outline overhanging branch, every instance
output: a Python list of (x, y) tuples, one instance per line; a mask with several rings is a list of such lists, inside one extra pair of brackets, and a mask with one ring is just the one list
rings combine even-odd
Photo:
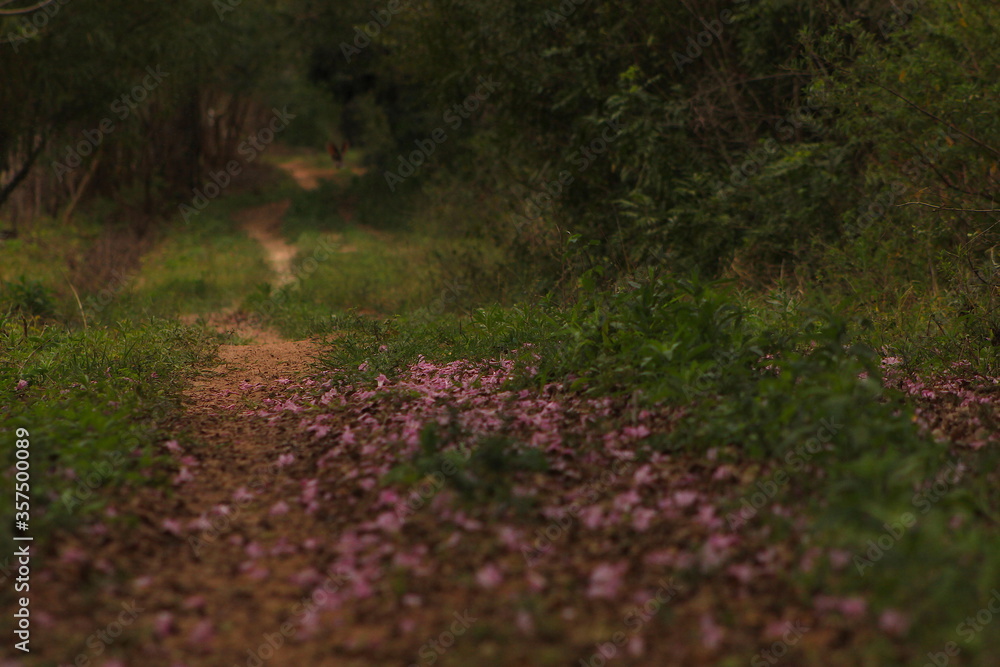
[[(39, 10), (55, 2), (55, 0), (43, 0), (36, 4), (25, 8), (15, 9), (0, 9), (0, 16), (12, 16), (29, 14)], [(3, 0), (0, 4), (0, 8), (10, 3), (14, 0)]]
[(5, 202), (20, 183), (26, 178), (38, 156), (42, 153), (45, 142), (40, 140), (37, 146), (29, 153), (28, 157), (10, 182), (0, 190), (0, 208)]

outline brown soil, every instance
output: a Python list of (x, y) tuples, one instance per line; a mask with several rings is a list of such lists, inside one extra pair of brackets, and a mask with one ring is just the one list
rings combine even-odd
[[(300, 381), (321, 349), (315, 341), (287, 341), (275, 332), (253, 325), (232, 310), (203, 318), (220, 332), (230, 332), (251, 344), (220, 346), (217, 367), (201, 372), (184, 394), (185, 414), (171, 431), (185, 434), (181, 451), (173, 452), (180, 469), (194, 478), (160, 487), (139, 486), (113, 502), (114, 514), (139, 518), (128, 531), (113, 521), (110, 533), (85, 531), (60, 537), (55, 556), (60, 565), (45, 572), (43, 590), (59, 595), (59, 600), (39, 600), (43, 642), (34, 655), (46, 664), (129, 665), (133, 664), (207, 666), (246, 664), (248, 650), (263, 645), (265, 632), (278, 632), (294, 600), (302, 597), (301, 585), (292, 583), (291, 576), (310, 567), (310, 555), (300, 550), (272, 560), (267, 573), (241, 568), (254, 545), (301, 544), (304, 538), (326, 532), (314, 517), (300, 511), (273, 517), (268, 511), (280, 501), (293, 503), (299, 492), (298, 484), (274, 465), (280, 455), (296, 453), (291, 434), (280, 426), (266, 430), (242, 414), (262, 404), (274, 382)], [(296, 249), (278, 236), (281, 218), (290, 202), (283, 201), (243, 210), (235, 218), (264, 248), (281, 285), (288, 281)], [(350, 664), (316, 655), (322, 644), (283, 648), (277, 665)], [(80, 641), (114, 625), (125, 602), (140, 610), (118, 641)], [(103, 659), (112, 655), (129, 655), (128, 664)], [(117, 582), (109, 587), (105, 568), (113, 568)], [(191, 529), (200, 520), (211, 528)]]
[(287, 243), (279, 234), (281, 220), (291, 203), (288, 199), (246, 209), (238, 213), (234, 217), (247, 233), (263, 247), (275, 276), (275, 287), (282, 287), (293, 280), (292, 263), (297, 251), (295, 247)]
[(312, 190), (318, 188), (320, 180), (344, 180), (350, 173), (361, 177), (367, 171), (364, 167), (346, 166), (340, 169), (333, 166), (327, 167), (316, 167), (309, 164), (305, 159), (294, 159), (278, 164), (281, 168), (291, 175), (304, 190)]

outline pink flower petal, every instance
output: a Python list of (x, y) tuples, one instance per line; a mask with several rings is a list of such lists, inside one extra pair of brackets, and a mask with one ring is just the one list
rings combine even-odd
[(716, 650), (722, 642), (724, 637), (724, 631), (716, 622), (710, 613), (703, 613), (699, 622), (702, 643), (705, 648), (711, 651)]
[(483, 588), (490, 589), (496, 588), (503, 580), (503, 575), (499, 568), (493, 564), (487, 564), (476, 573), (476, 582)]
[(211, 644), (215, 637), (215, 631), (212, 623), (209, 619), (204, 619), (196, 624), (188, 636), (188, 641), (191, 645), (206, 648)]
[(587, 595), (588, 597), (608, 599), (613, 598), (618, 594), (622, 585), (624, 576), (628, 569), (628, 562), (623, 562), (615, 564), (605, 563), (597, 565), (591, 573)]

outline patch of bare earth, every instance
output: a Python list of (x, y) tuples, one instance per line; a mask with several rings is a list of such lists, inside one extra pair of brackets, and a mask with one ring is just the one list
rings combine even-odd
[[(302, 158), (296, 158), (282, 162), (278, 166), (293, 178), (302, 189), (310, 191), (319, 187), (320, 181), (333, 181), (342, 184), (349, 180), (350, 176), (363, 176), (367, 171), (365, 167), (349, 166), (340, 168), (332, 167), (317, 167)], [(353, 218), (353, 208), (348, 201), (341, 201), (338, 212), (341, 217), (348, 222)]]
[[(233, 311), (206, 316), (205, 320), (221, 332), (231, 332), (251, 344), (220, 346), (217, 367), (203, 371), (184, 394), (185, 411), (172, 430), (183, 435), (160, 452), (179, 461), (174, 465), (155, 465), (154, 474), (171, 476), (163, 485), (133, 487), (116, 495), (103, 521), (54, 538), (36, 597), (41, 629), (33, 658), (24, 664), (127, 665), (215, 665), (254, 664), (253, 655), (262, 644), (268, 652), (266, 634), (286, 642), (280, 627), (292, 616), (294, 603), (302, 598), (303, 587), (292, 575), (307, 570), (316, 556), (282, 545), (301, 545), (308, 536), (322, 536), (327, 530), (314, 518), (300, 511), (283, 515), (271, 510), (299, 495), (298, 483), (281, 474), (278, 456), (296, 456), (295, 437), (281, 426), (266, 430), (240, 415), (265, 399), (263, 387), (303, 377), (320, 349), (314, 341), (284, 341), (276, 332), (255, 326)], [(290, 203), (284, 201), (244, 210), (236, 219), (264, 248), (280, 285), (290, 279), (295, 249), (278, 236), (279, 221)], [(314, 644), (284, 651), (276, 664), (352, 664)], [(244, 565), (261, 544), (281, 554), (265, 571)]]
[(275, 276), (275, 287), (283, 286), (293, 281), (292, 263), (297, 251), (295, 247), (286, 242), (279, 234), (281, 220), (291, 204), (288, 199), (246, 209), (236, 214), (234, 218), (248, 234), (263, 247)]
[(329, 180), (336, 181), (346, 179), (348, 174), (359, 176), (364, 175), (368, 171), (364, 167), (350, 166), (339, 168), (333, 166), (327, 167), (318, 167), (301, 158), (296, 158), (279, 163), (279, 167), (285, 171), (305, 190), (312, 190), (318, 188), (320, 180)]

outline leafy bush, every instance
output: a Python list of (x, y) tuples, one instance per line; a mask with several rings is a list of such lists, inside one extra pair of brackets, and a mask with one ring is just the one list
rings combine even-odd
[(0, 283), (0, 292), (7, 308), (28, 317), (36, 317), (44, 319), (53, 319), (56, 314), (56, 302), (52, 291), (38, 281), (22, 276), (17, 282)]
[[(544, 472), (549, 468), (545, 455), (535, 447), (522, 447), (508, 438), (500, 436), (484, 437), (473, 443), (462, 443), (459, 433), (442, 433), (436, 424), (430, 423), (420, 432), (420, 448), (411, 461), (396, 467), (387, 476), (386, 481), (414, 484), (430, 476), (442, 476), (445, 485), (454, 489), (465, 499), (479, 503), (493, 501), (511, 502), (511, 485), (517, 472)], [(448, 428), (455, 428), (453, 421)]]

